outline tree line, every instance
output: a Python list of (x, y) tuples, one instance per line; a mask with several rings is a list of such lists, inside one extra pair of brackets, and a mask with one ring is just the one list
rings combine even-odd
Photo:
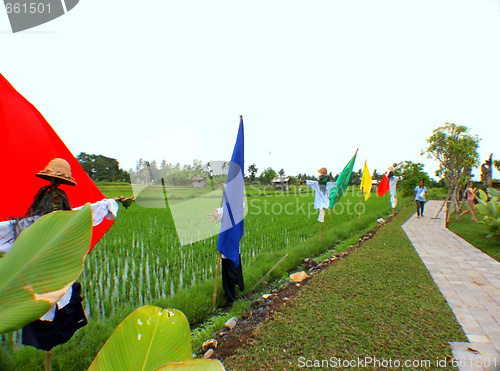
[(89, 154), (82, 152), (77, 156), (77, 160), (85, 171), (94, 182), (125, 182), (130, 183), (130, 176), (128, 172), (120, 168), (119, 163), (116, 159), (111, 158), (101, 155)]
[[(134, 183), (151, 184), (161, 183), (162, 179), (169, 185), (178, 186), (191, 186), (194, 177), (205, 177), (208, 181), (210, 177), (210, 164), (205, 164), (200, 160), (193, 160), (193, 164), (168, 163), (165, 159), (160, 163), (154, 160), (149, 162), (141, 158), (136, 162), (136, 167), (129, 172), (120, 168), (119, 162), (115, 159), (101, 155), (82, 153), (76, 157), (79, 163), (93, 181), (98, 182), (125, 182), (130, 183), (132, 178)], [(402, 176), (403, 180), (399, 183), (399, 187), (405, 195), (410, 195), (415, 185), (423, 178), (430, 187), (439, 186), (423, 169), (424, 165), (420, 163), (414, 163), (410, 161), (405, 161), (393, 165), (396, 175)], [(285, 171), (282, 167), (278, 172), (269, 166), (258, 175), (258, 169), (255, 163), (248, 167), (248, 172), (245, 176), (246, 184), (255, 184), (270, 185), (273, 179), (278, 176), (285, 176)], [(298, 184), (300, 180), (317, 180), (317, 176), (300, 173), (296, 176), (290, 176), (290, 184)], [(362, 169), (351, 174), (349, 185), (359, 185), (362, 177)], [(384, 176), (375, 169), (372, 174), (373, 180), (379, 180)], [(339, 175), (329, 172), (330, 181), (335, 181)], [(218, 184), (216, 175), (211, 178)], [(229, 163), (225, 163), (228, 168)]]
[[(415, 186), (423, 179), (427, 187), (447, 187), (450, 193), (448, 197), (457, 208), (461, 190), (472, 177), (472, 169), (479, 167), (479, 155), (477, 151), (480, 140), (477, 135), (470, 134), (469, 130), (466, 126), (447, 123), (443, 126), (438, 127), (426, 141), (429, 146), (420, 153), (439, 162), (439, 168), (435, 175), (442, 179), (436, 183), (424, 170), (424, 164), (405, 161), (393, 164), (395, 176), (401, 176), (402, 180), (398, 184), (398, 189), (405, 195), (412, 195)], [(191, 186), (194, 177), (202, 177), (214, 179), (209, 164), (203, 164), (201, 160), (194, 160), (192, 164), (181, 165), (180, 163), (172, 164), (165, 161), (158, 163), (154, 160), (150, 162), (143, 159), (138, 160), (135, 169), (131, 169), (130, 173), (120, 168), (117, 160), (102, 155), (88, 154), (83, 152), (76, 158), (93, 181), (114, 182), (131, 182), (131, 177), (136, 182), (151, 184), (163, 180), (172, 185), (181, 186)], [(270, 167), (263, 170), (258, 176), (258, 167), (253, 163), (248, 168), (244, 178), (249, 185), (257, 182), (263, 185), (269, 185), (275, 177), (285, 175), (284, 168), (276, 171)], [(312, 175), (300, 173), (296, 176), (290, 176), (290, 184), (296, 184), (302, 180), (317, 179), (317, 175)], [(359, 185), (362, 178), (362, 169), (352, 173), (349, 185)], [(500, 160), (494, 160), (490, 157), (490, 167), (500, 168)], [(384, 175), (374, 170), (372, 174), (372, 180), (380, 180)], [(339, 175), (329, 172), (330, 181), (335, 181)]]

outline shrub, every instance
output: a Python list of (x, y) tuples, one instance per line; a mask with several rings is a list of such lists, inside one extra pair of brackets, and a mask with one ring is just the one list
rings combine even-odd
[(488, 194), (480, 189), (480, 197), (476, 197), (479, 202), (476, 207), (479, 212), (484, 215), (484, 219), (480, 222), (485, 224), (490, 233), (486, 237), (493, 238), (500, 238), (500, 205), (499, 201), (500, 193), (499, 191), (492, 188), (487, 188)]

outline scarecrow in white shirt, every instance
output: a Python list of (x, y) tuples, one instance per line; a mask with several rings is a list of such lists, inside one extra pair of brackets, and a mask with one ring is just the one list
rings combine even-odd
[[(76, 182), (72, 176), (69, 163), (63, 159), (57, 158), (50, 161), (46, 168), (35, 175), (51, 183), (39, 189), (24, 217), (0, 222), (0, 255), (9, 251), (15, 240), (23, 230), (35, 223), (41, 216), (59, 210), (71, 210), (70, 202), (65, 192), (59, 188), (60, 184), (75, 186)], [(41, 318), (25, 326), (22, 330), (22, 344), (30, 345), (43, 350), (49, 351), (55, 346), (66, 342), (71, 338), (75, 331), (87, 324), (87, 320), (82, 306), (81, 283), (75, 282), (65, 295)], [(93, 226), (98, 225), (105, 219), (115, 219), (119, 207), (116, 201), (130, 200), (121, 196), (113, 199), (104, 199), (92, 204)], [(72, 208), (76, 211), (82, 207)]]
[(318, 221), (322, 223), (324, 222), (325, 210), (329, 207), (330, 199), (330, 192), (334, 187), (336, 183), (334, 182), (329, 182), (329, 177), (327, 174), (327, 169), (323, 167), (317, 171), (320, 175), (318, 181), (308, 180), (305, 182), (309, 187), (315, 191), (314, 209), (319, 209)]
[(391, 206), (394, 210), (397, 204), (397, 197), (396, 193), (397, 189), (397, 182), (402, 178), (398, 176), (395, 176), (393, 167), (388, 167), (389, 172), (388, 176), (389, 182), (389, 189)]

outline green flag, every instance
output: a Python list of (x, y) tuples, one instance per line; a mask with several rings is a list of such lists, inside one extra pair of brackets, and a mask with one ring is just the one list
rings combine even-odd
[(339, 200), (347, 187), (350, 179), (358, 150), (356, 150), (355, 154), (340, 174), (333, 189), (330, 192), (330, 204), (329, 206), (331, 210)]

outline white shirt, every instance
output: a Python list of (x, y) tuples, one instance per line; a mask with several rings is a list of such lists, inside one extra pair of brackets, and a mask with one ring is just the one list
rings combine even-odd
[[(95, 203), (91, 204), (93, 217), (93, 226), (100, 224), (105, 218), (110, 220), (116, 217), (118, 210), (118, 205), (116, 201), (112, 199), (104, 199)], [(9, 220), (7, 221), (0, 222), (0, 253), (4, 253), (8, 252), (14, 243), (15, 233), (14, 228), (15, 220)], [(40, 216), (33, 216), (35, 217), (24, 218), (19, 221), (21, 230), (25, 229), (35, 222)], [(82, 206), (71, 209), (75, 211), (79, 210), (84, 207)]]
[(306, 180), (306, 184), (315, 191), (315, 195), (314, 206), (315, 209), (328, 208), (330, 202), (329, 195), (330, 197), (330, 192), (334, 187), (336, 183), (334, 182), (327, 182), (326, 187), (322, 190), (319, 185), (318, 181)]
[(389, 191), (391, 195), (395, 195), (396, 193), (396, 186), (398, 181), (402, 179), (401, 178), (396, 176), (392, 176), (394, 177), (389, 178)]

